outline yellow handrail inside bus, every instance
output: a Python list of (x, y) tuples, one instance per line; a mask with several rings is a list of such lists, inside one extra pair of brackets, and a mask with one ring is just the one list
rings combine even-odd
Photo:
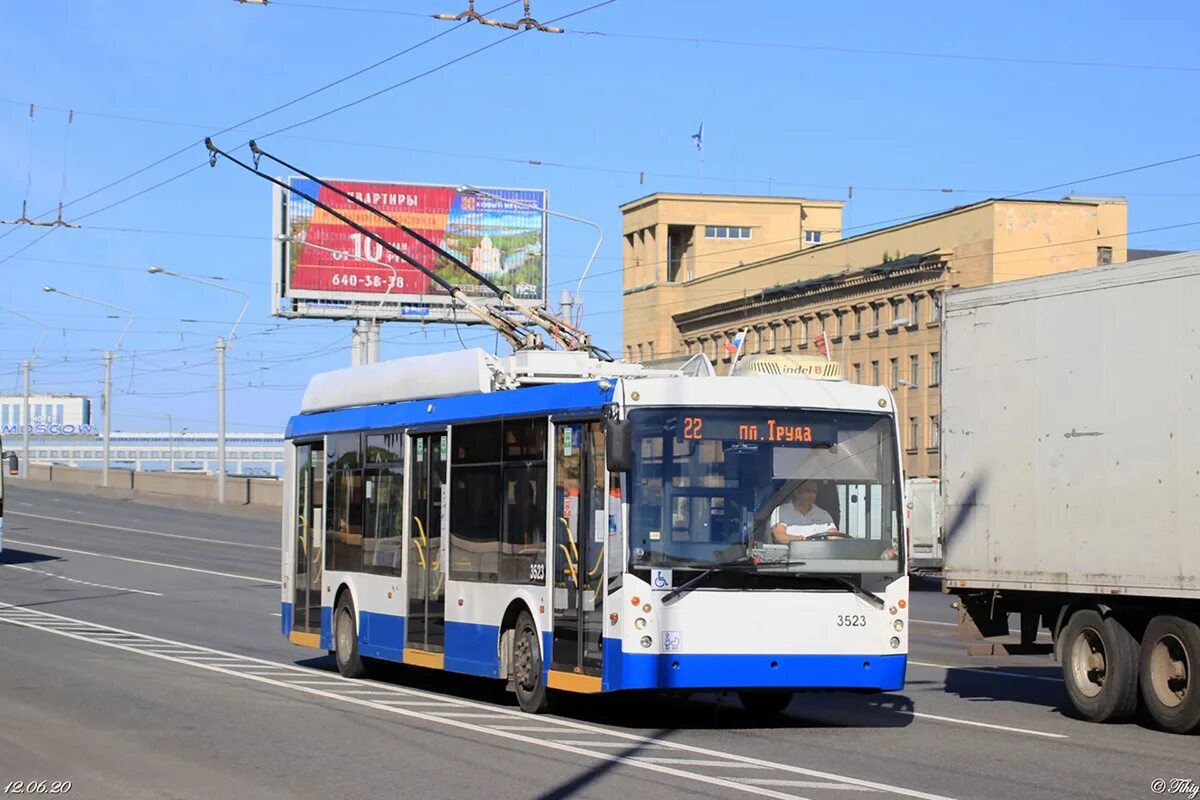
[(578, 574), (574, 565), (571, 559), (571, 555), (565, 544), (560, 543), (559, 547), (562, 551), (564, 555), (566, 566), (565, 573), (570, 575), (575, 586), (578, 587), (579, 583)]
[(419, 540), (415, 539), (413, 540), (417, 547), (418, 557), (422, 568), (426, 568), (426, 561), (424, 551), (428, 540), (424, 532), (422, 523), (419, 517), (414, 515), (413, 520), (416, 524), (420, 536)]
[(578, 562), (579, 558), (579, 554), (574, 535), (567, 517), (560, 517), (559, 520), (564, 526), (571, 548), (574, 554), (575, 561)]
[(594, 565), (587, 575), (588, 578), (594, 578), (599, 572), (602, 567), (605, 548), (606, 545), (602, 545), (598, 556)]

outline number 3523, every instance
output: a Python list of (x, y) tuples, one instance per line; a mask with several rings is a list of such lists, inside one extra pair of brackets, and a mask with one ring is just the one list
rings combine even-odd
[(839, 627), (865, 627), (867, 623), (867, 617), (864, 615), (851, 614), (853, 615), (837, 615), (836, 624)]

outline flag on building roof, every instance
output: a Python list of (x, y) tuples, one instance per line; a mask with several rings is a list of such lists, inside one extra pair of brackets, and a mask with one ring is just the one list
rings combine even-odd
[(814, 345), (820, 353), (828, 358), (829, 354), (828, 343), (824, 332), (820, 332), (814, 339)]
[(725, 344), (726, 351), (732, 356), (737, 354), (741, 348), (746, 334), (746, 330), (742, 330), (735, 335), (732, 340), (727, 340)]
[(692, 134), (690, 138), (695, 142), (697, 150), (702, 152), (703, 148), (703, 122), (701, 122), (698, 130), (696, 133)]

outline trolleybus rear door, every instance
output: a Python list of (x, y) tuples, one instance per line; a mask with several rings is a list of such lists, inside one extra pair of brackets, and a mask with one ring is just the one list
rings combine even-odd
[(602, 661), (603, 607), (605, 592), (604, 544), (608, 533), (604, 436), (599, 421), (557, 423), (555, 430), (555, 508), (553, 634), (549, 686), (576, 691), (599, 691)]
[(323, 443), (298, 444), (295, 449), (295, 533), (293, 554), (293, 610), (290, 640), (301, 645), (318, 647), (321, 628), (321, 587), (323, 571), (323, 549), (324, 533), (323, 506), (325, 461)]
[[(410, 441), (411, 462), (408, 573), (408, 612), (406, 628), (406, 649), (440, 654), (444, 648), (445, 610), (444, 602), (446, 569), (442, 552), (443, 490), (446, 479), (446, 466), (448, 445), (447, 434), (443, 432), (412, 434)], [(440, 660), (434, 661), (406, 652), (406, 661), (424, 666), (441, 666)]]

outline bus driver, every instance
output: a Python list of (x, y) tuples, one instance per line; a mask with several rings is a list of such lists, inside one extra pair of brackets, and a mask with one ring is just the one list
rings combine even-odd
[(815, 534), (837, 532), (837, 528), (830, 514), (815, 503), (817, 486), (814, 481), (806, 480), (801, 482), (793, 492), (788, 502), (779, 507), (778, 521), (771, 530), (774, 541), (780, 543), (803, 540)]

